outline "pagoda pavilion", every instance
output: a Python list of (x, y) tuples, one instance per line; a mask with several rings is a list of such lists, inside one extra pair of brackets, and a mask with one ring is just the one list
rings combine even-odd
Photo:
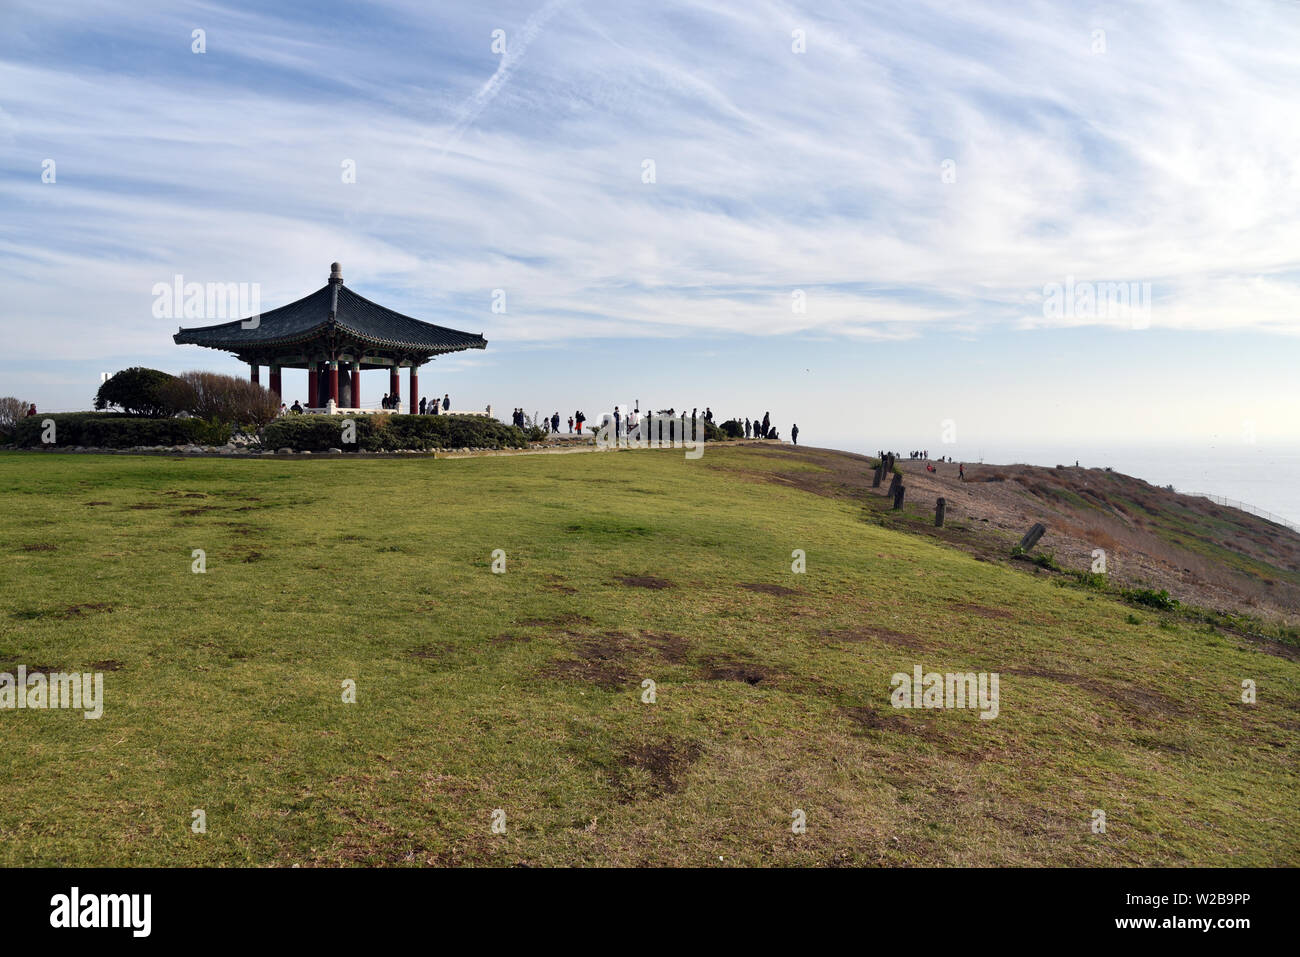
[(251, 366), (251, 381), (259, 382), (259, 366), (269, 366), (271, 391), (281, 396), (281, 369), (300, 368), (308, 370), (308, 407), (313, 411), (360, 410), (360, 371), (387, 368), (390, 374), (389, 394), (400, 396), (399, 369), (406, 366), (409, 374), (409, 407), (412, 415), (418, 411), (418, 368), (435, 356), (468, 349), (485, 349), (487, 342), (481, 335), (463, 332), (414, 319), (377, 304), (345, 288), (339, 263), (333, 263), (327, 285), (303, 298), (255, 317), (205, 327), (183, 328), (173, 337), (176, 344), (192, 344), (230, 352)]

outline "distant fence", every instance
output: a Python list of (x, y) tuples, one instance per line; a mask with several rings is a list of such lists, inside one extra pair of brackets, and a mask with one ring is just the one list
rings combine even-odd
[(1300, 526), (1280, 516), (1246, 503), (1207, 493), (1199, 492), (1186, 492), (1187, 495), (1205, 498), (1219, 505), (1234, 508), (1249, 513), (1278, 525), (1284, 526), (1300, 534)]

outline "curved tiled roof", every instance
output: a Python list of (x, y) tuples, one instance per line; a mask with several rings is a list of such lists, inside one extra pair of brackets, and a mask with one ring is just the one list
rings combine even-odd
[(340, 279), (332, 279), (326, 286), (297, 301), (261, 314), (256, 328), (244, 328), (245, 319), (203, 327), (183, 328), (173, 337), (176, 344), (190, 344), (238, 352), (273, 346), (304, 343), (333, 332), (376, 346), (422, 353), (441, 353), (486, 347), (486, 341), (482, 336), (424, 322), (399, 313), (373, 302), (347, 289)]

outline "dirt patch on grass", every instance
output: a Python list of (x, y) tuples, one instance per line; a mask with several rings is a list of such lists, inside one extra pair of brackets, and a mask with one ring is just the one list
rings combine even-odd
[(101, 672), (99, 671), (113, 672), (121, 670), (124, 666), (123, 662), (112, 659), (105, 660), (91, 663), (90, 667), (92, 671)]
[(738, 587), (754, 592), (775, 595), (795, 595), (800, 593), (797, 590), (784, 586), (774, 584), (756, 583), (743, 583)]
[(61, 665), (45, 664), (27, 664), (23, 662), (0, 663), (0, 672), (16, 675), (18, 667), (25, 665), (27, 674), (43, 673), (47, 675), (53, 673), (67, 673), (68, 669)]
[(689, 640), (677, 635), (643, 630), (634, 635), (611, 630), (590, 636), (569, 630), (558, 636), (570, 643), (576, 658), (554, 662), (542, 672), (545, 677), (586, 681), (608, 690), (624, 688), (647, 676), (646, 672), (657, 663), (680, 664), (686, 660), (690, 647)]
[(30, 621), (48, 619), (69, 620), (99, 613), (110, 613), (114, 610), (112, 605), (107, 603), (83, 603), (66, 606), (62, 609), (37, 608), (21, 609), (14, 611), (10, 616), (17, 620)]
[(89, 501), (82, 504), (87, 507), (102, 506), (106, 506), (112, 503), (105, 501)]
[(633, 576), (618, 576), (617, 581), (625, 586), (636, 587), (658, 590), (675, 587), (674, 583), (668, 580), (649, 575)]
[(31, 543), (20, 546), (24, 552), (38, 552), (53, 551), (57, 550), (58, 546), (47, 543)]
[(707, 680), (728, 681), (736, 681), (755, 686), (765, 682), (770, 683), (778, 673), (773, 669), (755, 662), (723, 657), (706, 658), (701, 664), (701, 676)]
[(917, 637), (882, 627), (872, 626), (861, 626), (854, 628), (836, 630), (832, 629), (824, 629), (818, 633), (821, 637), (840, 642), (863, 642), (878, 641), (895, 646), (916, 650), (927, 650), (927, 644)]
[(154, 503), (138, 503), (127, 506), (128, 509), (135, 510), (155, 510), (164, 507), (160, 504)]
[(913, 736), (930, 741), (941, 741), (943, 736), (933, 729), (927, 721), (911, 720), (896, 712), (882, 712), (870, 704), (857, 706), (841, 706), (839, 711), (863, 731), (885, 731)]
[(689, 770), (702, 754), (702, 747), (697, 742), (666, 739), (654, 742), (638, 742), (628, 747), (618, 756), (613, 777), (614, 786), (621, 792), (620, 799), (626, 803), (680, 792), (685, 785)]
[[(624, 660), (627, 650), (621, 636), (613, 632), (600, 636), (583, 640), (574, 650), (576, 658), (554, 662), (542, 673), (547, 677), (582, 681), (596, 685), (606, 690), (613, 690), (628, 686), (633, 680), (634, 676)], [(570, 632), (571, 637), (580, 637)]]
[(216, 510), (219, 506), (209, 505), (194, 508), (179, 510), (178, 515), (186, 517), (192, 517), (197, 516), (209, 511)]
[(1274, 639), (1252, 635), (1240, 635), (1248, 640), (1259, 650), (1271, 655), (1284, 658), (1293, 661), (1300, 661), (1300, 648)]
[(110, 613), (114, 610), (111, 604), (99, 602), (68, 605), (59, 617), (69, 619), (97, 613)]
[(1160, 715), (1177, 716), (1187, 713), (1184, 706), (1163, 694), (1154, 690), (1131, 685), (1114, 684), (1101, 679), (1064, 672), (1031, 668), (1019, 669), (1002, 669), (1001, 675), (1016, 675), (1033, 677), (1073, 685), (1100, 697), (1111, 700), (1129, 713), (1141, 716)]
[(567, 584), (565, 579), (558, 575), (552, 574), (546, 576), (546, 588), (565, 594), (577, 594), (577, 589)]
[(678, 664), (683, 663), (689, 654), (690, 646), (688, 639), (672, 633), (658, 633), (642, 630), (639, 637), (645, 644), (654, 649), (663, 660), (669, 663)]

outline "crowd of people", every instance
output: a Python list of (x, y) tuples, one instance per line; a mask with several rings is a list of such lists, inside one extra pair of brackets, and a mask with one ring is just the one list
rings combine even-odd
[[(431, 415), (444, 414), (450, 409), (450, 403), (449, 394), (445, 394), (441, 401), (435, 396), (431, 399), (422, 398), (418, 405), (418, 414), (423, 415), (427, 414)], [(385, 402), (392, 402), (391, 406), (385, 404), (384, 408), (400, 408), (400, 396), (389, 396), (385, 395)]]
[[(567, 426), (567, 433), (581, 435), (588, 417), (579, 409), (562, 421), (558, 411), (549, 416), (530, 417), (519, 407), (512, 410), (512, 424), (524, 430), (534, 425), (549, 434), (561, 434), (561, 426)], [(615, 406), (607, 418), (612, 421), (614, 434), (619, 437), (631, 435), (644, 420), (639, 404), (629, 410), (624, 406)], [(707, 407), (701, 412), (697, 406), (688, 411), (669, 408), (645, 411), (644, 419), (680, 419), (684, 431), (688, 421), (703, 419), (705, 423), (716, 424), (712, 407)], [(744, 438), (779, 440), (781, 435), (772, 425), (770, 413), (766, 411), (762, 417), (735, 419), (737, 425), (743, 424)], [(797, 444), (799, 429), (795, 423), (790, 430), (791, 441)]]
[[(908, 459), (928, 461), (925, 467), (928, 473), (937, 473), (937, 467), (929, 461), (929, 455), (928, 450), (917, 450), (909, 452)], [(901, 458), (901, 453), (880, 450), (877, 456), (883, 461), (887, 455), (895, 459)], [(960, 481), (965, 481), (964, 463), (959, 463), (958, 476)], [(951, 464), (953, 460), (951, 456), (946, 457), (940, 456), (936, 461), (940, 463), (947, 463)]]
[[(908, 458), (914, 460), (929, 460), (930, 458), (928, 450), (909, 451)], [(878, 452), (878, 457), (890, 456), (896, 459), (902, 458), (901, 453), (884, 450), (882, 450)], [(946, 462), (950, 463), (954, 460), (950, 457), (939, 456), (935, 461), (942, 463)]]
[[(561, 419), (559, 411), (554, 411), (550, 417), (544, 416), (537, 418), (533, 424), (548, 434), (560, 434)], [(586, 420), (586, 415), (578, 409), (574, 414), (569, 416), (567, 420), (568, 434), (574, 434), (576, 429), (576, 434), (582, 434), (583, 424)], [(512, 413), (512, 424), (521, 429), (527, 429), (530, 425), (529, 418), (522, 408), (515, 408)]]

